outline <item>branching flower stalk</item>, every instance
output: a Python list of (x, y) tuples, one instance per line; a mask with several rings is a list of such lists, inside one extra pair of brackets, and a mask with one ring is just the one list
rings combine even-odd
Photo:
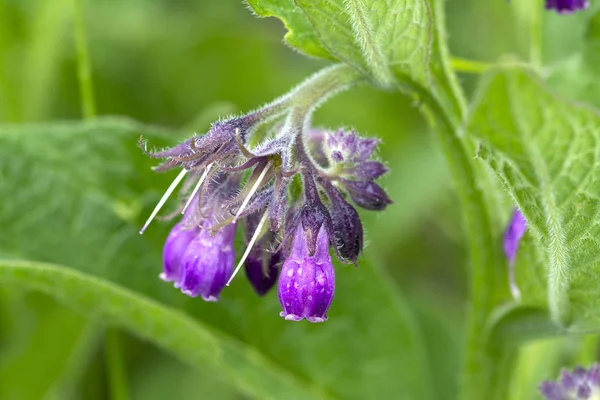
[[(278, 293), (282, 308), (281, 316), (288, 320), (319, 322), (325, 321), (333, 297), (335, 282), (334, 270), (329, 251), (330, 245), (341, 262), (355, 264), (362, 251), (363, 233), (359, 215), (346, 197), (362, 208), (382, 211), (391, 201), (383, 189), (374, 181), (388, 171), (382, 163), (371, 159), (379, 140), (359, 137), (355, 132), (342, 129), (335, 131), (316, 130), (311, 127), (311, 116), (315, 109), (332, 95), (361, 82), (363, 78), (352, 67), (337, 65), (319, 72), (285, 95), (253, 112), (214, 123), (206, 135), (194, 137), (175, 147), (156, 152), (143, 151), (151, 157), (165, 160), (156, 170), (182, 169), (159, 202), (140, 233), (144, 231), (179, 184), (184, 181), (180, 194), (182, 219), (174, 226), (165, 243), (161, 279), (171, 282), (185, 294), (194, 297), (200, 296), (206, 301), (217, 301), (222, 290), (231, 283), (241, 267), (245, 266), (247, 276), (259, 295), (264, 295), (275, 283), (279, 274)], [(236, 227), (244, 224), (246, 248), (235, 269), (234, 239)], [(289, 187), (297, 183), (303, 187), (301, 196), (294, 196)]]

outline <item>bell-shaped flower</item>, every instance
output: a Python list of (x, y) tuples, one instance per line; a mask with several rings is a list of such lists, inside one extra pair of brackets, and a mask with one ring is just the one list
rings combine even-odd
[(234, 244), (236, 224), (227, 224), (214, 234), (207, 228), (201, 230), (199, 234), (190, 242), (181, 260), (181, 273), (178, 285), (183, 293), (192, 297), (200, 296), (206, 301), (217, 301), (221, 292), (232, 274), (235, 260)]
[(329, 253), (329, 238), (324, 224), (321, 225), (316, 238), (316, 244), (313, 254), (309, 250), (308, 238), (301, 222), (296, 228), (289, 256), (283, 264), (278, 283), (278, 296), (283, 310), (280, 315), (287, 320), (298, 321), (306, 319), (311, 322), (324, 322), (327, 318), (327, 312), (333, 299), (335, 284), (334, 268)]

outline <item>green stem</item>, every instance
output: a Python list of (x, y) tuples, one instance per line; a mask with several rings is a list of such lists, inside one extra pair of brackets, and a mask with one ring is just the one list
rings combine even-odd
[(530, 2), (530, 8), (529, 12), (530, 18), (530, 27), (529, 58), (535, 69), (540, 69), (542, 65), (542, 44), (543, 40), (542, 35), (542, 24), (543, 8), (536, 2)]
[(121, 333), (115, 328), (111, 328), (106, 330), (105, 343), (105, 356), (110, 392), (110, 398), (113, 400), (126, 400), (129, 398), (125, 364), (125, 360), (123, 356), (123, 350)]
[(478, 61), (460, 58), (454, 57), (451, 60), (451, 66), (454, 71), (472, 74), (481, 74), (487, 71), (491, 66), (490, 64)]
[(497, 381), (496, 377), (505, 376), (504, 370), (511, 364), (507, 361), (499, 363), (498, 357), (505, 354), (498, 346), (491, 352), (486, 334), (488, 319), (494, 308), (494, 296), (498, 275), (495, 271), (502, 271), (504, 267), (500, 261), (499, 247), (492, 234), (492, 225), (484, 195), (479, 186), (473, 163), (474, 153), (470, 154), (469, 144), (456, 134), (459, 128), (440, 106), (438, 102), (422, 87), (419, 91), (422, 99), (436, 117), (435, 131), (448, 165), (460, 201), (471, 270), (470, 279), (470, 301), (467, 318), (466, 338), (461, 385), (462, 400), (489, 399), (493, 398), (494, 394), (502, 389), (503, 382)]
[(76, 44), (77, 60), (77, 73), (80, 89), (82, 112), (85, 119), (90, 119), (95, 117), (96, 113), (96, 107), (95, 103), (90, 60), (88, 50), (85, 30), (83, 0), (74, 0), (75, 9), (74, 26), (74, 32)]

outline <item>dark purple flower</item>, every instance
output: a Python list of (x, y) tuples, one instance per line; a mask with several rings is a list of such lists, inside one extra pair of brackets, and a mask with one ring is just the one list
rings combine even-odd
[(546, 0), (546, 9), (552, 9), (556, 11), (561, 14), (573, 13), (573, 12), (586, 9), (590, 4), (588, 0)]
[(545, 381), (539, 387), (540, 392), (545, 396), (547, 400), (591, 400), (600, 396), (600, 366), (596, 363), (587, 370), (581, 367), (576, 367), (572, 372), (562, 369), (560, 378), (557, 382), (551, 381)]
[(279, 269), (279, 265), (282, 261), (281, 252), (273, 253), (255, 246), (248, 256), (245, 262), (245, 267), (246, 275), (252, 286), (259, 296), (264, 296), (273, 286), (277, 280)]
[(207, 223), (200, 232), (189, 244), (181, 260), (181, 274), (178, 285), (183, 293), (192, 297), (200, 296), (206, 301), (217, 301), (220, 293), (225, 286), (233, 271), (235, 256), (233, 245), (236, 224), (228, 224), (212, 235)]
[(333, 299), (335, 284), (334, 268), (329, 255), (329, 239), (324, 224), (322, 224), (316, 238), (316, 247), (312, 256), (309, 248), (306, 234), (301, 223), (299, 224), (295, 233), (289, 256), (283, 264), (278, 283), (278, 296), (283, 310), (280, 315), (287, 320), (299, 321), (305, 318), (311, 322), (324, 322), (327, 318), (326, 313)]
[(371, 181), (354, 181), (342, 179), (340, 181), (349, 194), (352, 200), (359, 206), (366, 209), (379, 211), (385, 209), (388, 205), (393, 203), (382, 188), (377, 184)]
[(520, 242), (527, 228), (525, 219), (521, 212), (517, 209), (515, 209), (504, 234), (503, 243), (503, 247), (505, 255), (508, 259), (509, 265), (513, 265)]
[[(264, 296), (273, 286), (277, 280), (280, 265), (283, 259), (281, 250), (273, 252), (268, 249), (275, 241), (275, 235), (269, 230), (252, 248), (244, 263), (247, 278), (259, 296)], [(246, 245), (248, 245), (259, 226), (259, 221), (260, 217), (255, 214), (247, 218), (245, 227)]]

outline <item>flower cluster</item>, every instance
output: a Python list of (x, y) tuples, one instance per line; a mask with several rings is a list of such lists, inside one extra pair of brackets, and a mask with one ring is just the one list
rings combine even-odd
[(600, 398), (600, 364), (593, 364), (588, 371), (582, 367), (577, 367), (571, 372), (563, 369), (559, 380), (555, 382), (551, 381), (546, 381), (541, 384), (539, 388), (540, 392), (544, 395), (547, 400), (588, 400)]
[[(156, 170), (181, 170), (151, 215), (142, 232), (179, 184), (184, 181), (180, 197), (182, 218), (172, 229), (164, 245), (162, 279), (171, 282), (185, 294), (193, 297), (200, 296), (207, 301), (216, 301), (241, 267), (245, 266), (248, 279), (258, 294), (264, 296), (278, 280), (278, 295), (283, 311), (280, 315), (288, 320), (325, 321), (334, 294), (335, 276), (330, 251), (331, 246), (340, 262), (356, 264), (363, 247), (363, 228), (357, 211), (349, 201), (360, 207), (371, 210), (383, 210), (391, 201), (375, 180), (387, 172), (387, 167), (372, 159), (379, 140), (363, 138), (353, 131), (339, 130), (333, 132), (308, 128), (311, 107), (295, 107), (289, 96), (248, 114), (214, 123), (207, 134), (193, 137), (180, 145), (158, 152), (145, 152), (151, 157), (165, 160)], [(246, 250), (235, 268), (234, 238), (237, 225), (243, 225)]]

